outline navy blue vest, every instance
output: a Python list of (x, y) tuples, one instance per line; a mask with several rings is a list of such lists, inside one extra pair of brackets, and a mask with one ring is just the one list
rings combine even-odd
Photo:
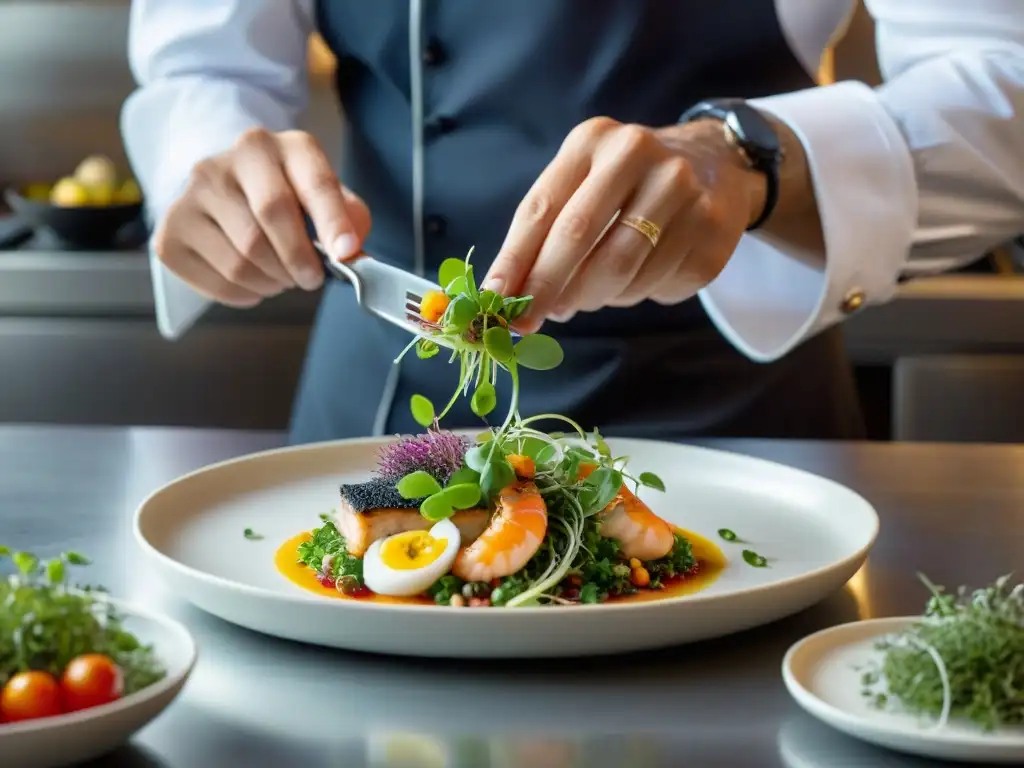
[[(780, 29), (773, 0), (525, 0), (504, 3), (469, 0), (379, 0), (363, 2), (319, 1), (318, 29), (338, 58), (337, 89), (346, 120), (341, 179), (369, 204), (375, 222), (365, 250), (379, 258), (434, 277), (442, 259), (463, 256), (472, 245), (477, 275), (483, 275), (500, 245), (518, 203), (574, 125), (596, 115), (652, 126), (671, 124), (695, 100), (718, 96), (754, 97), (809, 87), (813, 81), (794, 57)], [(795, 433), (799, 436), (852, 437), (857, 423), (841, 346), (834, 334), (823, 334), (780, 363), (759, 366), (743, 358), (713, 328), (696, 299), (669, 308), (648, 302), (631, 309), (609, 309), (545, 328), (561, 340), (567, 359), (559, 370), (524, 375), (521, 413), (559, 411), (612, 434), (671, 437), (691, 435)], [(298, 442), (416, 430), (406, 403), (415, 391), (445, 403), (455, 384), (457, 366), (410, 357), (397, 369), (391, 362), (409, 338), (361, 313), (348, 286), (333, 282), (325, 289), (293, 415), (292, 440)], [(794, 411), (779, 413), (798, 388), (796, 368), (815, 391), (803, 393), (804, 428)], [(462, 403), (447, 420), (450, 427), (480, 424)]]

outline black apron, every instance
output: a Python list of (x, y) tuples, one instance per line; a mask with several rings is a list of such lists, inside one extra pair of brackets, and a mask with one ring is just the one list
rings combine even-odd
[[(371, 2), (319, 1), (317, 27), (338, 58), (337, 89), (347, 119), (341, 178), (369, 204), (375, 222), (365, 250), (377, 257), (433, 278), (445, 257), (463, 257), (472, 245), (476, 274), (483, 277), (504, 238), (516, 207), (574, 125), (596, 115), (652, 126), (672, 125), (686, 108), (702, 98), (724, 96), (758, 97), (810, 87), (814, 82), (792, 54), (776, 19), (774, 0), (521, 0), (512, 3), (458, 0), (375, 0)], [(566, 361), (552, 372), (523, 372), (520, 413), (558, 412), (611, 435), (675, 439), (693, 436), (729, 436), (857, 439), (865, 430), (839, 329), (819, 333), (778, 362), (753, 363), (730, 345), (711, 323), (697, 298), (669, 308), (647, 301), (635, 307), (580, 314), (566, 324), (548, 323), (544, 329), (562, 342)], [(399, 367), (392, 362), (411, 337), (359, 310), (350, 287), (331, 280), (324, 291), (297, 396), (290, 433), (293, 443), (419, 430), (408, 411), (409, 397), (420, 392), (439, 405), (447, 402), (457, 382), (458, 368), (441, 355), (425, 362), (410, 354)], [(479, 426), (480, 421), (461, 400), (444, 422), (449, 427)]]

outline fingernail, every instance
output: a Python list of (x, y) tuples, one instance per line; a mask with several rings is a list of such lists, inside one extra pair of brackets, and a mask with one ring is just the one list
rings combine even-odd
[(355, 236), (349, 233), (345, 233), (336, 238), (331, 247), (331, 255), (338, 260), (344, 260), (356, 254), (359, 249), (359, 241)]
[(505, 280), (498, 276), (487, 277), (482, 286), (484, 290), (489, 290), (500, 295), (504, 296)]

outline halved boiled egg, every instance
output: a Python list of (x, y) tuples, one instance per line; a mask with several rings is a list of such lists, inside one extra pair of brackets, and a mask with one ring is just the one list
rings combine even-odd
[(451, 569), (461, 544), (460, 532), (456, 525), (449, 520), (442, 520), (426, 531), (407, 531), (373, 542), (367, 550), (363, 559), (363, 574), (366, 587), (377, 594), (397, 597), (414, 596), (424, 592)]

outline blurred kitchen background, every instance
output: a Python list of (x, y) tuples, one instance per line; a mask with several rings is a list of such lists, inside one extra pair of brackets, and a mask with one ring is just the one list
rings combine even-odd
[[(318, 296), (294, 292), (247, 313), (218, 308), (179, 342), (167, 342), (157, 333), (143, 231), (111, 248), (68, 248), (44, 231), (23, 231), (7, 216), (0, 223), (0, 349), (0, 422), (161, 425), (284, 428)], [(983, 258), (968, 271), (908, 283), (892, 305), (866, 310), (845, 325), (874, 439), (1024, 440), (1024, 255), (1009, 246)], [(82, 159), (99, 153), (112, 159), (120, 175), (129, 174), (118, 130), (119, 109), (134, 85), (125, 59), (129, 0), (0, 0), (0, 187), (52, 181), (72, 173)], [(879, 82), (870, 20), (861, 8), (822, 65), (822, 80), (853, 77), (873, 84)], [(335, 147), (341, 127), (331, 84), (332, 59), (315, 40), (310, 52), (311, 103), (303, 126), (321, 137), (328, 151)]]

